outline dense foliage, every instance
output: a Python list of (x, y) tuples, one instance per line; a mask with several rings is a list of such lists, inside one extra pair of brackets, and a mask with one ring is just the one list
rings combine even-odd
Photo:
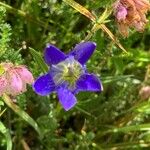
[[(6, 96), (0, 99), (0, 115), (1, 119), (0, 124), (0, 150), (10, 149), (12, 144), (13, 150), (76, 150), (89, 150), (132, 149), (136, 149), (140, 150), (145, 148), (149, 149), (150, 145), (150, 103), (149, 99), (150, 93), (147, 97), (139, 95), (141, 88), (150, 85), (150, 55), (149, 51), (150, 35), (150, 24), (147, 25), (144, 32), (140, 33), (133, 29), (130, 30), (128, 38), (123, 38), (119, 33), (112, 9), (113, 0), (75, 0), (81, 5), (90, 11), (97, 18), (101, 17), (100, 22), (96, 22), (92, 21), (81, 12), (82, 9), (77, 10), (65, 0), (1, 0), (0, 5), (0, 61), (26, 65), (32, 73), (35, 79), (46, 72), (48, 67), (43, 62), (43, 55), (44, 49), (47, 43), (54, 44), (66, 53), (70, 51), (78, 43), (89, 40), (95, 42), (97, 46), (96, 50), (87, 64), (88, 71), (96, 74), (101, 79), (104, 88), (103, 92), (82, 92), (77, 95), (78, 102), (76, 106), (67, 112), (61, 107), (55, 94), (43, 97), (38, 95), (33, 91), (31, 86), (28, 86), (28, 91), (16, 97), (16, 102), (11, 103), (10, 107), (3, 99), (8, 97)], [(94, 28), (97, 24), (105, 24), (112, 33), (113, 37), (100, 27)], [(119, 41), (124, 48), (118, 46)], [(19, 106), (19, 108), (14, 108), (14, 104)], [(145, 95), (150, 91), (146, 91)], [(150, 19), (148, 14), (147, 19)], [(35, 128), (38, 124), (38, 129)], [(20, 116), (16, 115), (20, 113)]]

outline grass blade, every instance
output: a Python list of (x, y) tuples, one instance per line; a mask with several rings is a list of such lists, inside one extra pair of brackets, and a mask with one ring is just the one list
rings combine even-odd
[(42, 70), (44, 74), (45, 73), (48, 71), (48, 68), (43, 59), (39, 53), (40, 52), (38, 52), (32, 48), (29, 47), (31, 53), (34, 59), (38, 64)]
[(0, 132), (5, 136), (7, 143), (7, 150), (12, 150), (12, 142), (11, 137), (9, 131), (1, 121), (0, 122)]
[(85, 16), (90, 19), (90, 20), (95, 22), (96, 21), (96, 17), (89, 11), (84, 7), (76, 2), (72, 0), (63, 0), (64, 2), (68, 4), (75, 9)]
[(29, 124), (37, 131), (41, 138), (42, 138), (42, 134), (36, 122), (24, 111), (15, 104), (13, 102), (8, 95), (4, 94), (3, 93), (3, 97), (2, 97), (4, 101), (7, 105), (9, 107), (18, 115)]

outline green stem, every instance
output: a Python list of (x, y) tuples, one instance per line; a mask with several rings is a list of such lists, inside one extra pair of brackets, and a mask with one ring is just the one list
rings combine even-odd
[(6, 108), (1, 112), (0, 113), (0, 118), (2, 116), (7, 109)]
[(97, 118), (90, 113), (86, 111), (78, 106), (75, 106), (76, 109), (89, 116), (95, 119)]
[(37, 131), (41, 138), (42, 138), (42, 134), (37, 124), (26, 112), (21, 109), (15, 104), (13, 102), (8, 95), (4, 94), (3, 93), (3, 97), (2, 97), (7, 106), (9, 107), (18, 115), (24, 120), (28, 123)]
[(112, 129), (110, 129), (106, 131), (100, 133), (100, 136), (103, 136), (109, 133), (116, 133), (120, 132), (127, 133), (135, 131), (150, 131), (150, 124), (141, 124), (139, 125), (134, 125), (122, 127), (118, 127), (117, 129), (117, 127)]
[[(110, 30), (106, 27), (104, 23), (106, 23), (101, 21), (104, 21), (105, 17), (107, 18), (111, 12), (111, 9), (110, 12), (106, 13), (108, 12), (106, 10), (103, 15), (100, 17), (99, 17), (98, 21), (97, 19), (94, 14), (93, 14), (88, 10), (84, 7), (73, 0), (63, 0), (64, 2), (68, 4), (76, 10), (91, 20), (94, 24), (94, 26), (92, 30), (95, 30), (96, 31), (100, 29), (104, 32), (107, 33), (110, 38), (120, 49), (126, 53), (128, 52), (125, 49), (120, 43)], [(89, 33), (89, 34), (86, 38), (87, 41), (90, 37), (91, 39), (91, 33)]]
[(121, 143), (108, 145), (107, 146), (103, 146), (103, 147), (105, 150), (109, 150), (112, 149), (110, 150), (114, 149), (116, 150), (120, 150), (123, 149), (121, 150), (132, 148), (132, 149), (136, 149), (139, 148), (139, 149), (143, 148), (150, 147), (150, 143), (149, 142), (139, 141), (141, 142), (138, 141), (136, 142), (130, 142), (132, 143), (128, 142)]
[(7, 143), (7, 150), (12, 150), (12, 142), (11, 137), (9, 131), (1, 121), (0, 122), (0, 132), (5, 136)]
[(91, 20), (91, 21), (95, 22), (96, 21), (96, 17), (89, 11), (85, 8), (76, 2), (72, 0), (63, 0), (63, 1), (71, 6), (85, 16)]
[(45, 28), (47, 28), (47, 25), (45, 25), (45, 22), (38, 19), (28, 14), (21, 10), (16, 9), (11, 6), (6, 4), (2, 2), (0, 2), (0, 5), (4, 7), (10, 12), (14, 14), (17, 14), (25, 18), (30, 21), (39, 25)]

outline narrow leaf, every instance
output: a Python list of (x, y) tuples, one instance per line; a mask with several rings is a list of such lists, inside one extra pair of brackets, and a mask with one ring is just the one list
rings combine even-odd
[(9, 131), (0, 120), (0, 132), (5, 136), (7, 143), (7, 150), (12, 150), (12, 142), (11, 137)]
[(29, 48), (32, 55), (34, 59), (38, 64), (43, 72), (44, 73), (46, 73), (48, 70), (48, 68), (43, 59), (39, 53), (40, 52), (38, 52), (32, 48)]
[(0, 113), (0, 118), (2, 116), (7, 109), (6, 108), (1, 112)]
[(126, 80), (128, 78), (135, 77), (132, 75), (120, 75), (116, 76), (113, 76), (101, 77), (101, 79), (103, 82), (103, 84), (105, 84), (113, 82)]
[(98, 18), (97, 22), (100, 24), (104, 22), (105, 22), (105, 21), (109, 16), (111, 13), (113, 11), (106, 8), (102, 15)]
[(5, 7), (8, 11), (16, 15), (16, 14), (21, 16), (32, 22), (33, 22), (45, 28), (47, 28), (45, 24), (45, 21), (42, 21), (37, 18), (36, 19), (34, 15), (34, 17), (21, 10), (17, 9), (16, 9), (13, 7), (9, 5), (2, 2), (0, 2), (0, 6), (1, 6)]
[(94, 116), (90, 113), (83, 109), (78, 106), (75, 106), (76, 109), (87, 115), (91, 117), (96, 118), (95, 116)]
[(120, 43), (109, 29), (103, 24), (99, 25), (97, 25), (97, 28), (100, 28), (109, 35), (110, 39), (115, 43), (116, 43), (117, 46), (126, 53), (128, 52), (125, 50), (125, 49)]
[(72, 0), (63, 0), (64, 2), (68, 4), (75, 9), (88, 18), (92, 21), (95, 21), (96, 19), (96, 17), (89, 11), (87, 9), (76, 2)]
[(121, 143), (108, 145), (103, 147), (105, 150), (113, 150), (114, 149), (119, 150), (123, 149), (122, 150), (126, 149), (130, 150), (128, 149), (139, 149), (139, 150), (143, 148), (150, 147), (150, 143), (149, 142), (141, 141), (143, 140), (139, 141), (127, 142)]
[(3, 97), (2, 97), (7, 106), (9, 107), (18, 115), (29, 124), (36, 130), (41, 137), (42, 139), (42, 134), (36, 122), (24, 111), (15, 104), (13, 102), (8, 95), (4, 94), (3, 93)]
[(150, 124), (142, 124), (138, 125), (134, 125), (122, 127), (118, 127), (117, 129), (117, 127), (112, 129), (110, 129), (101, 133), (101, 136), (103, 136), (109, 133), (116, 133), (120, 132), (127, 133), (135, 131), (150, 131)]
[[(95, 23), (93, 29), (92, 27), (92, 31), (96, 31), (100, 29), (101, 29), (108, 34), (108, 35), (113, 42), (116, 43), (117, 46), (122, 50), (127, 53), (127, 52), (124, 48), (120, 43), (109, 29), (104, 25), (102, 21), (104, 21), (104, 19), (105, 19), (109, 16), (110, 12), (106, 10), (105, 11), (102, 15), (102, 16), (99, 17), (98, 21), (96, 21), (96, 17), (88, 10), (84, 7), (73, 0), (63, 0), (64, 2), (68, 4), (75, 9), (88, 18)], [(90, 35), (88, 35), (88, 37), (86, 39), (90, 37)]]

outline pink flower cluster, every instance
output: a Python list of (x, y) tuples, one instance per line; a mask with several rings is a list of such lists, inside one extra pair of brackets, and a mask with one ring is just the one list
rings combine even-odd
[(1, 63), (0, 66), (1, 70), (0, 77), (0, 96), (4, 93), (9, 94), (7, 95), (15, 96), (19, 94), (21, 94), (21, 93), (26, 91), (26, 84), (32, 84), (34, 80), (32, 75), (30, 71), (24, 66), (21, 65), (17, 66), (16, 66), (11, 63)]
[(114, 5), (114, 14), (116, 18), (118, 24), (118, 28), (121, 34), (125, 37), (129, 36), (128, 35), (128, 31), (130, 27), (132, 27), (136, 29), (137, 31), (142, 32), (144, 30), (145, 26), (148, 21), (146, 18), (146, 14), (150, 9), (150, 3), (146, 0), (118, 0)]
[(146, 99), (150, 98), (150, 86), (145, 86), (143, 87), (142, 87), (139, 93), (140, 96), (142, 100), (146, 100)]

